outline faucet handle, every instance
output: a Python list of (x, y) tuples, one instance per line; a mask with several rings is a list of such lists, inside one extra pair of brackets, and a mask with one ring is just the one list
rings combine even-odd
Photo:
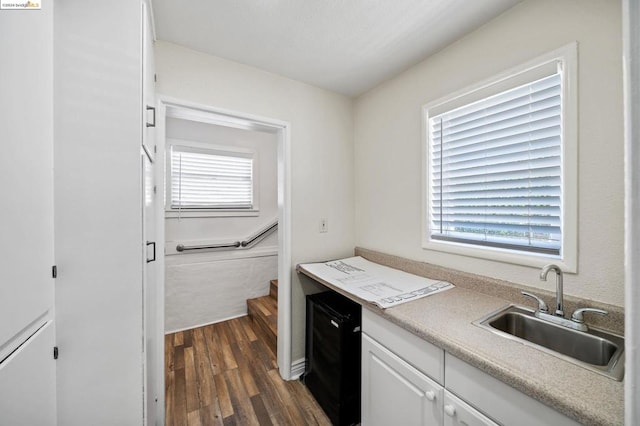
[(548, 309), (547, 305), (544, 300), (543, 300), (539, 297), (531, 293), (525, 291), (521, 291), (521, 294), (528, 297), (532, 298), (536, 300), (538, 304), (538, 311), (543, 312), (548, 312)]
[(603, 315), (607, 315), (609, 311), (599, 309), (591, 308), (581, 308), (574, 311), (571, 318), (574, 322), (580, 323), (584, 323), (583, 313), (586, 312), (591, 312)]

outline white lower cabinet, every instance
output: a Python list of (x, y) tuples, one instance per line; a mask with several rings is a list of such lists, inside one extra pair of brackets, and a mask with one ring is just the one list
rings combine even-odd
[(444, 394), (444, 426), (496, 426), (499, 425), (445, 389)]
[(419, 425), (441, 425), (443, 421), (443, 387), (414, 368), (364, 333), (362, 339), (362, 424), (386, 426), (391, 425), (402, 425), (406, 426)]
[(481, 410), (498, 423), (506, 425), (531, 426), (579, 426), (578, 422), (562, 414), (482, 371), (446, 352), (445, 361), (446, 388), (468, 403)]
[(362, 322), (362, 408), (361, 413), (363, 426), (413, 425), (476, 426), (494, 425), (543, 426), (577, 426), (577, 422), (451, 355), (443, 350), (364, 308)]

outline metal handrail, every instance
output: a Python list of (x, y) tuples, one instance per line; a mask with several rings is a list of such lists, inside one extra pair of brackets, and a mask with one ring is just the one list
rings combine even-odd
[(178, 244), (176, 247), (176, 251), (180, 252), (192, 250), (212, 249), (219, 248), (238, 248), (241, 244), (239, 240), (235, 242), (226, 244), (208, 245), (186, 246), (182, 244)]
[(243, 248), (245, 249), (259, 241), (265, 237), (270, 233), (276, 230), (278, 226), (278, 222), (277, 220), (268, 226), (242, 241), (237, 241), (223, 244), (203, 245), (186, 246), (183, 244), (178, 244), (175, 249), (179, 252), (194, 250), (214, 249), (223, 248)]
[(267, 227), (257, 233), (253, 236), (241, 242), (241, 247), (246, 247), (258, 241), (267, 235), (275, 230), (278, 226), (278, 222), (276, 219), (276, 221)]

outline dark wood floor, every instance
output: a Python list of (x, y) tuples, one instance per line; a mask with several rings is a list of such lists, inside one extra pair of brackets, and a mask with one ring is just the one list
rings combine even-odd
[(327, 417), (304, 385), (298, 381), (285, 381), (280, 378), (274, 353), (247, 316), (221, 323), (166, 335), (165, 343), (166, 399), (166, 425), (331, 425)]

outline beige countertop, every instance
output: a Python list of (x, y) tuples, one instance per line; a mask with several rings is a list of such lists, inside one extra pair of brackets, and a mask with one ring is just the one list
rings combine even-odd
[(328, 287), (351, 298), (370, 310), (531, 397), (586, 425), (622, 425), (624, 421), (624, 383), (613, 380), (511, 339), (505, 338), (473, 324), (473, 322), (498, 309), (516, 301), (490, 295), (459, 286), (447, 291), (383, 310), (341, 290), (303, 270), (302, 272)]

